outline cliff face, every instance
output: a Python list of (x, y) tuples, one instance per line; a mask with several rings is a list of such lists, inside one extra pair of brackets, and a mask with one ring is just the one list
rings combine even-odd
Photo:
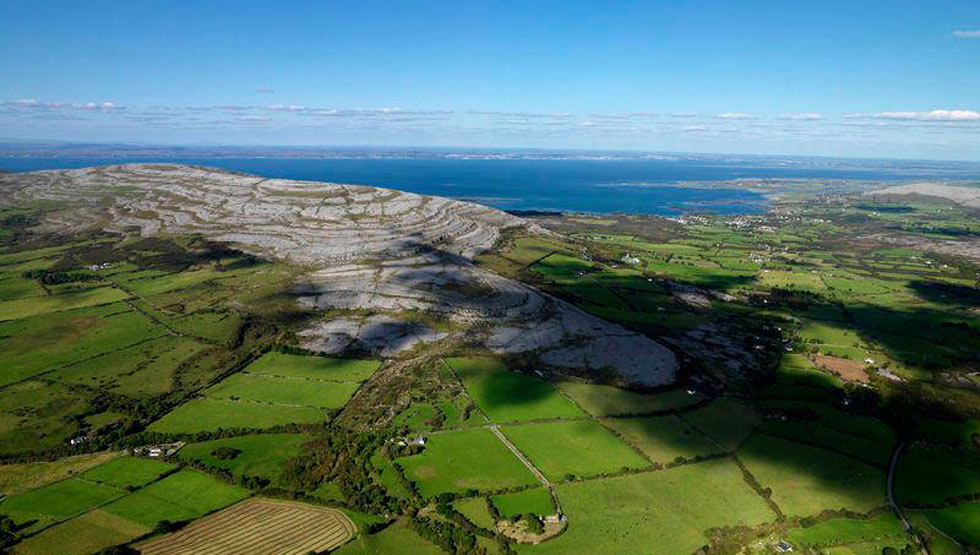
[[(518, 217), (475, 204), (372, 187), (270, 179), (193, 167), (165, 165), (127, 165), (60, 171), (0, 175), (0, 187), (8, 204), (41, 199), (67, 201), (73, 208), (41, 223), (50, 231), (69, 231), (96, 226), (142, 235), (195, 233), (236, 244), (244, 250), (301, 264), (312, 269), (298, 289), (299, 302), (311, 307), (373, 313), (368, 317), (353, 315), (320, 322), (300, 334), (308, 347), (334, 353), (353, 348), (390, 355), (419, 343), (441, 341), (447, 335), (398, 318), (406, 310), (422, 310), (453, 321), (498, 353), (534, 353), (552, 367), (615, 372), (628, 382), (649, 387), (673, 382), (678, 364), (672, 352), (655, 341), (599, 319), (528, 286), (475, 267), (471, 258), (492, 247), (504, 228), (521, 227), (543, 233)], [(467, 325), (479, 323), (479, 332)]]

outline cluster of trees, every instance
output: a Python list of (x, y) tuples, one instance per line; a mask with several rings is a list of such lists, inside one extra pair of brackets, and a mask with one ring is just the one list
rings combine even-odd
[(211, 454), (214, 457), (219, 460), (231, 460), (236, 458), (240, 453), (241, 455), (241, 450), (230, 447), (224, 446), (220, 446), (212, 451)]
[(86, 271), (53, 271), (41, 269), (35, 269), (24, 272), (23, 277), (30, 279), (36, 279), (41, 283), (45, 285), (53, 285), (78, 282), (95, 281), (100, 280), (99, 276)]
[(409, 519), (409, 527), (420, 536), (441, 548), (446, 552), (455, 554), (460, 553), (479, 555), (487, 555), (486, 549), (477, 545), (477, 539), (475, 535), (450, 522), (440, 521), (418, 516)]
[(400, 512), (403, 503), (388, 494), (384, 488), (375, 484), (371, 477), (372, 467), (370, 458), (381, 442), (381, 438), (376, 434), (354, 432), (346, 429), (330, 428), (321, 432), (305, 445), (302, 453), (286, 462), (282, 470), (281, 479), (285, 485), (304, 491), (312, 491), (322, 483), (331, 482), (337, 484), (350, 506), (362, 511), (377, 514)]

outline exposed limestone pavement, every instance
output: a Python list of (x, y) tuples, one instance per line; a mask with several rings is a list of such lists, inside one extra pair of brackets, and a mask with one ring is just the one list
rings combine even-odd
[(503, 229), (523, 227), (532, 232), (546, 232), (520, 218), (476, 204), (373, 187), (271, 179), (187, 166), (139, 164), (0, 175), (0, 190), (7, 205), (39, 199), (65, 201), (72, 209), (55, 212), (40, 225), (50, 232), (70, 232), (98, 226), (126, 233), (152, 234), (201, 234), (213, 240), (231, 242), (244, 250), (312, 268), (296, 291), (303, 306), (349, 313), (319, 322), (299, 333), (307, 347), (332, 354), (356, 349), (389, 356), (419, 344), (440, 341), (449, 334), (405, 318), (405, 312), (433, 314), (482, 339), (489, 348), (502, 354), (533, 353), (550, 366), (582, 372), (612, 371), (634, 385), (655, 386), (673, 382), (677, 368), (675, 355), (658, 342), (602, 320), (524, 284), (474, 266), (472, 257), (493, 247)]

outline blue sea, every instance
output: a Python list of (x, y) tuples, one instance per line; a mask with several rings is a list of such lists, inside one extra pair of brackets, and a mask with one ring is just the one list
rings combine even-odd
[(937, 177), (931, 168), (912, 165), (901, 167), (846, 168), (826, 167), (790, 167), (777, 161), (742, 163), (682, 160), (474, 159), (431, 158), (227, 158), (168, 158), (18, 157), (0, 158), (0, 169), (15, 171), (81, 167), (128, 162), (163, 162), (215, 167), (245, 172), (265, 177), (364, 184), (472, 201), (505, 210), (526, 210), (674, 215), (690, 212), (708, 212), (724, 214), (757, 213), (765, 209), (767, 200), (759, 193), (733, 188), (696, 188), (682, 186), (682, 182), (728, 180), (742, 178), (817, 178), (863, 180), (931, 179)]

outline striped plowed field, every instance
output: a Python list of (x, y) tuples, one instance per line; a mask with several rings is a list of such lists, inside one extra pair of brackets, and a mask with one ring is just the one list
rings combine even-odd
[(335, 549), (350, 539), (355, 531), (353, 523), (341, 512), (333, 509), (283, 501), (263, 499), (249, 499), (194, 522), (177, 532), (154, 539), (137, 546), (141, 553), (148, 555), (229, 555), (235, 554), (276, 555), (298, 555)]

